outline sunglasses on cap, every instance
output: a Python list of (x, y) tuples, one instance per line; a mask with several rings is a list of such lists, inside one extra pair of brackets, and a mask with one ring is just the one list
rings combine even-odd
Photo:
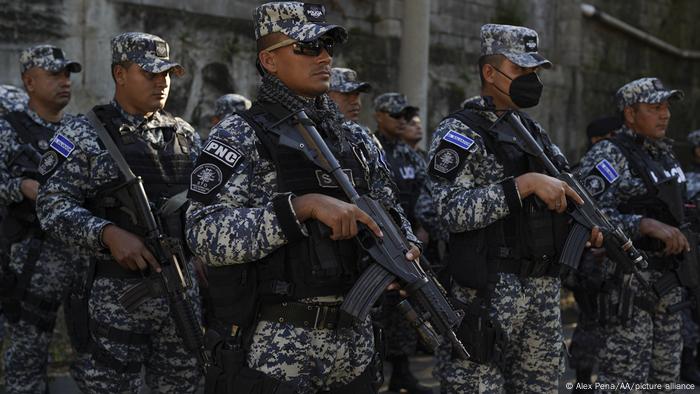
[(336, 42), (333, 38), (327, 36), (323, 36), (313, 41), (302, 42), (292, 39), (286, 39), (263, 50), (269, 52), (270, 52), (276, 49), (291, 45), (293, 46), (293, 50), (295, 54), (315, 57), (319, 55), (324, 48), (330, 56), (332, 56)]

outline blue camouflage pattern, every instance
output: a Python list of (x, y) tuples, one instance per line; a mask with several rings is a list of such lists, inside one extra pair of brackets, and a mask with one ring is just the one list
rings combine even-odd
[(252, 104), (250, 100), (244, 96), (237, 94), (224, 94), (215, 101), (215, 115), (221, 119), (226, 117), (235, 113), (240, 113), (244, 112), (251, 107)]
[(24, 90), (11, 85), (0, 85), (0, 117), (10, 112), (23, 111), (27, 109), (29, 97)]
[[(153, 391), (167, 393), (195, 393), (201, 376), (194, 356), (186, 352), (169, 313), (167, 298), (155, 296), (140, 306), (132, 313), (127, 313), (116, 299), (136, 282), (132, 280), (108, 278), (99, 278), (94, 282), (89, 301), (90, 318), (106, 325), (149, 335), (148, 346), (138, 346), (115, 343), (91, 333), (99, 348), (120, 361), (143, 361), (145, 366), (145, 382)], [(110, 222), (93, 214), (82, 205), (87, 197), (92, 197), (102, 186), (119, 179), (121, 173), (108, 151), (101, 147), (96, 132), (85, 117), (77, 117), (58, 131), (76, 146), (61, 167), (48, 179), (41, 189), (38, 198), (38, 215), (44, 228), (49, 228), (66, 243), (91, 250), (91, 258), (116, 264), (101, 241), (102, 230)], [(110, 366), (96, 361), (91, 354), (80, 355), (71, 371), (79, 387), (86, 392), (128, 392), (137, 393), (142, 383), (141, 373), (120, 373)], [(181, 118), (170, 118), (160, 109), (147, 118), (126, 113), (116, 101), (111, 101), (124, 121), (122, 129), (161, 148), (165, 144), (163, 128), (172, 126), (176, 132), (192, 141), (190, 157), (194, 163), (201, 150), (201, 140), (192, 127)], [(188, 291), (191, 300), (198, 300), (198, 287), (196, 280)], [(188, 264), (190, 273), (195, 272), (191, 260)], [(199, 302), (193, 302), (198, 314)]]
[[(187, 237), (190, 247), (207, 265), (216, 266), (251, 263), (260, 260), (288, 242), (273, 208), (272, 200), (276, 195), (277, 176), (273, 162), (260, 155), (256, 146), (260, 143), (254, 131), (246, 121), (238, 115), (231, 115), (212, 129), (209, 139), (215, 138), (246, 153), (234, 169), (232, 175), (207, 205), (193, 200), (188, 211)], [(278, 379), (290, 382), (302, 393), (312, 393), (341, 385), (359, 376), (372, 360), (374, 341), (369, 320), (349, 330), (330, 331), (293, 327), (285, 324), (262, 322), (257, 325), (248, 357), (248, 365)], [(368, 155), (370, 195), (398, 213), (402, 219), (401, 226), (409, 241), (419, 244), (398, 203), (390, 172), (379, 159), (379, 152), (364, 129), (354, 122), (344, 122), (342, 131), (352, 145), (363, 145)], [(329, 296), (305, 299), (300, 301), (315, 304), (339, 303), (343, 296)]]
[(615, 100), (619, 111), (636, 103), (643, 103), (654, 104), (670, 100), (682, 100), (685, 93), (681, 90), (675, 90), (667, 89), (658, 78), (647, 77), (632, 81), (619, 88), (615, 95)]
[[(45, 332), (25, 320), (21, 319), (14, 323), (6, 322), (8, 344), (4, 357), (4, 366), (5, 390), (9, 393), (43, 393), (47, 385), (48, 348), (52, 337), (52, 332)], [(60, 304), (68, 290), (77, 283), (85, 269), (87, 260), (79, 250), (68, 247), (61, 241), (48, 236), (41, 243), (38, 258), (29, 282), (28, 293), (52, 304)], [(17, 133), (5, 119), (0, 119), (0, 165), (0, 207), (23, 201), (24, 197), (20, 190), (21, 178), (9, 168), (9, 161), (22, 149)], [(9, 246), (9, 270), (18, 275), (23, 272), (29, 249), (34, 236), (30, 233), (22, 240)], [(65, 114), (59, 122), (53, 123), (45, 121), (34, 111), (27, 108), (26, 112), (32, 121), (55, 132), (61, 127), (75, 119), (73, 115)], [(21, 301), (22, 308), (44, 317), (51, 322), (56, 321), (56, 311), (50, 312), (38, 308), (33, 304)]]
[(289, 1), (268, 2), (259, 6), (253, 11), (254, 34), (256, 40), (271, 33), (279, 32), (297, 41), (306, 42), (313, 41), (326, 34), (331, 34), (337, 42), (346, 42), (348, 34), (343, 27), (326, 23), (326, 10), (324, 5)]
[(178, 63), (170, 60), (170, 49), (168, 43), (160, 37), (151, 34), (139, 32), (126, 32), (113, 37), (111, 41), (112, 63), (116, 64), (121, 62), (128, 61), (135, 63), (146, 71), (153, 73), (170, 72), (178, 77), (184, 75), (185, 69)]
[(529, 68), (536, 67), (551, 68), (551, 62), (538, 53), (538, 48), (539, 38), (537, 32), (529, 28), (518, 26), (495, 24), (485, 24), (480, 28), (481, 51), (481, 56), (496, 55), (502, 55), (512, 62), (522, 67)]
[(408, 100), (405, 95), (400, 93), (391, 92), (389, 93), (385, 93), (378, 96), (374, 99), (374, 108), (375, 112), (385, 112), (391, 114), (397, 114), (407, 110), (418, 110), (418, 108), (409, 105)]
[[(682, 340), (681, 335), (681, 317), (680, 313), (670, 314), (665, 312), (665, 307), (681, 301), (681, 288), (675, 288), (660, 300), (656, 313), (649, 317), (645, 317), (646, 313), (635, 314), (634, 320), (625, 326), (612, 327), (604, 333), (606, 340), (605, 348), (601, 352), (599, 381), (616, 382), (623, 378), (643, 382), (670, 384), (679, 381)], [(629, 162), (620, 149), (609, 140), (604, 140), (594, 145), (583, 157), (576, 173), (578, 177), (613, 223), (618, 226), (633, 239), (640, 237), (639, 227), (642, 216), (635, 214), (624, 214), (619, 211), (618, 206), (637, 196), (646, 195), (647, 189), (643, 180), (633, 171)], [(639, 137), (642, 148), (665, 169), (678, 168), (676, 174), (679, 182), (685, 182), (685, 177), (673, 152), (672, 141), (667, 138), (656, 140)], [(601, 186), (591, 180), (600, 175), (595, 166), (603, 160), (607, 160), (620, 176), (612, 183), (605, 183)], [(647, 269), (644, 273), (648, 280), (653, 281), (661, 277), (662, 272)], [(625, 125), (617, 133), (623, 133), (630, 137), (635, 137), (636, 133)], [(660, 257), (659, 252), (648, 254), (651, 259)]]
[(67, 68), (69, 72), (75, 73), (80, 72), (82, 68), (81, 64), (75, 61), (67, 59), (62, 49), (52, 45), (38, 45), (23, 50), (20, 55), (19, 61), (21, 74), (32, 68), (37, 67), (53, 72), (57, 72)]
[(334, 67), (331, 70), (330, 86), (329, 91), (333, 91), (343, 93), (349, 93), (358, 91), (363, 93), (367, 93), (371, 91), (372, 87), (369, 83), (358, 81), (356, 71), (349, 68)]
[[(464, 393), (479, 392), (556, 393), (558, 389), (558, 378), (563, 371), (562, 352), (562, 336), (559, 305), (560, 289), (560, 279), (551, 277), (531, 278), (519, 278), (513, 274), (500, 273), (488, 301), (488, 314), (506, 330), (506, 361), (503, 370), (492, 364), (478, 364), (468, 360), (453, 359), (442, 353), (438, 358), (438, 365), (435, 375), (441, 382), (444, 393)], [(505, 178), (503, 166), (498, 162), (495, 156), (487, 151), (481, 136), (467, 125), (454, 118), (445, 118), (439, 125), (434, 134), (429, 153), (432, 160), (443, 137), (449, 133), (456, 133), (473, 141), (465, 164), (452, 181), (434, 175), (429, 172), (438, 214), (451, 233), (457, 233), (484, 228), (510, 214), (501, 182)], [(454, 284), (450, 294), (458, 300), (466, 303), (475, 301), (476, 294), (474, 290)], [(483, 97), (474, 97), (465, 104), (483, 109), (478, 114), (493, 122), (498, 119), (493, 112), (486, 110), (488, 101)], [(557, 147), (549, 142), (556, 162), (566, 166), (566, 160)], [(544, 130), (538, 125), (540, 132), (546, 137)]]

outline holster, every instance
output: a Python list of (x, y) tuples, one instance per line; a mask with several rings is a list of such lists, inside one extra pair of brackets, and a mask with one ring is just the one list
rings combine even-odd
[(74, 349), (79, 353), (88, 351), (91, 339), (90, 330), (90, 322), (88, 304), (90, 294), (94, 280), (96, 267), (97, 263), (95, 259), (91, 260), (82, 282), (67, 295), (64, 304), (64, 314), (66, 323), (67, 333)]
[(224, 336), (216, 330), (210, 329), (205, 336), (206, 347), (212, 354), (212, 363), (207, 370), (205, 378), (205, 394), (235, 394), (239, 393), (262, 394), (295, 394), (294, 386), (273, 378), (261, 372), (249, 368), (246, 363), (246, 351), (240, 334), (232, 336)]
[(456, 333), (457, 337), (461, 340), (470, 355), (470, 361), (482, 364), (494, 363), (497, 367), (502, 368), (504, 360), (505, 333), (497, 322), (493, 321), (488, 314), (486, 307), (477, 302), (468, 305), (453, 299), (452, 300), (453, 305), (458, 308), (463, 310), (465, 314), (461, 325)]

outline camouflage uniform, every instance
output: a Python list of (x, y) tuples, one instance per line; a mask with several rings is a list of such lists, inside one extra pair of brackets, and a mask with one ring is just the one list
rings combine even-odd
[[(658, 383), (670, 383), (679, 381), (681, 345), (681, 317), (679, 313), (671, 314), (665, 312), (665, 308), (681, 301), (681, 290), (678, 286), (661, 299), (652, 315), (640, 310), (633, 315), (633, 320), (623, 325), (617, 325), (604, 328), (602, 335), (606, 338), (603, 348), (599, 354), (600, 364), (598, 382), (607, 383), (626, 381)], [(640, 237), (639, 228), (642, 215), (621, 212), (621, 206), (633, 198), (643, 196), (648, 192), (643, 180), (632, 167), (620, 147), (609, 140), (603, 140), (592, 147), (583, 157), (577, 173), (583, 184), (614, 223), (633, 239)], [(681, 97), (683, 92), (666, 90), (656, 78), (643, 78), (627, 84), (618, 90), (616, 97), (619, 111), (635, 103), (657, 103)], [(639, 136), (625, 124), (615, 135), (621, 135), (636, 141), (652, 158), (664, 168), (668, 176), (676, 176), (679, 183), (684, 182), (685, 178), (673, 152), (671, 141), (667, 139), (653, 140)], [(644, 272), (650, 281), (658, 280), (663, 274), (656, 269), (650, 269)], [(661, 258), (660, 252), (649, 252), (650, 261)]]
[(251, 101), (242, 95), (236, 94), (225, 94), (217, 99), (215, 103), (215, 116), (221, 119), (233, 114), (243, 112), (251, 107)]
[[(205, 171), (194, 170), (191, 191), (198, 190), (208, 198), (194, 197), (188, 213), (188, 240), (191, 247), (209, 266), (218, 267), (257, 263), (281, 248), (297, 244), (307, 236), (306, 225), (298, 222), (291, 206), (291, 194), (276, 193), (278, 180), (274, 162), (259, 152), (260, 141), (251, 125), (239, 115), (232, 115), (214, 127), (205, 146), (215, 142), (239, 152), (235, 160), (224, 166), (220, 162), (217, 168), (230, 171), (230, 177), (221, 185), (221, 178), (204, 177)], [(287, 382), (298, 393), (311, 393), (339, 388), (353, 381), (367, 369), (375, 353), (370, 319), (350, 327), (333, 330), (325, 328), (315, 329), (277, 321), (257, 320), (253, 323), (252, 342), (247, 350), (247, 366), (279, 381)], [(363, 129), (353, 122), (343, 122), (339, 112), (325, 94), (313, 100), (302, 100), (271, 75), (265, 73), (259, 99), (268, 87), (285, 96), (284, 105), (301, 105), (310, 114), (324, 107), (326, 116), (340, 119), (341, 129), (325, 131), (344, 136), (352, 146), (362, 146), (370, 155), (366, 161), (369, 173), (367, 178), (372, 196), (383, 202), (396, 201), (389, 172), (378, 160), (379, 154)], [(341, 27), (324, 23), (325, 11), (323, 7), (294, 2), (261, 4), (253, 13), (256, 39), (276, 31), (299, 41), (311, 41), (324, 34), (334, 34), (342, 42), (347, 34)], [(313, 305), (336, 305), (342, 301), (342, 294), (301, 299), (302, 303)], [(402, 226), (409, 239), (416, 242), (405, 219)], [(284, 221), (291, 214), (295, 221)]]
[(24, 90), (23, 90), (11, 85), (0, 85), (0, 117), (10, 112), (26, 110), (29, 98)]
[[(28, 100), (28, 96), (23, 90), (11, 85), (0, 85), (0, 117), (10, 112), (17, 111), (26, 111)], [(4, 315), (0, 310), (0, 341), (1, 343), (4, 336)], [(0, 208), (0, 222), (6, 213), (6, 209), (4, 206)]]
[[(33, 227), (18, 241), (9, 246), (9, 270), (20, 278), (25, 269), (32, 269), (24, 295), (19, 299), (20, 314), (14, 318), (9, 317), (7, 328), (9, 343), (5, 356), (5, 390), (9, 393), (32, 393), (43, 392), (47, 386), (48, 347), (53, 331), (57, 311), (67, 291), (81, 274), (84, 267), (84, 260), (78, 258), (78, 254), (59, 241), (40, 232), (38, 221), (34, 220)], [(26, 199), (19, 189), (24, 176), (12, 170), (14, 165), (11, 161), (29, 141), (21, 141), (18, 132), (5, 117), (0, 122), (0, 168), (0, 204), (11, 210), (18, 210), (20, 206), (12, 206)], [(20, 56), (20, 67), (22, 72), (37, 67), (51, 71), (67, 70), (78, 73), (82, 68), (78, 63), (66, 60), (62, 50), (47, 44), (24, 49)], [(66, 114), (56, 123), (46, 121), (32, 110), (27, 108), (26, 93), (16, 88), (8, 86), (3, 88), (8, 103), (2, 107), (9, 109), (8, 113), (17, 111), (25, 113), (32, 122), (54, 133), (62, 126), (73, 121), (75, 116)], [(33, 150), (48, 149), (49, 140), (41, 140)], [(40, 174), (48, 174), (53, 168), (47, 167), (45, 172), (40, 170)]]
[[(81, 354), (70, 371), (81, 390), (88, 393), (123, 392), (138, 392), (141, 385), (141, 364), (145, 365), (145, 382), (153, 391), (167, 393), (195, 393), (201, 376), (194, 356), (186, 351), (170, 314), (168, 300), (162, 295), (152, 296), (129, 314), (118, 299), (130, 287), (141, 282), (139, 278), (117, 278), (97, 275), (92, 285), (88, 303), (90, 326), (102, 327), (99, 331), (118, 331), (139, 339), (139, 343), (129, 340), (117, 341), (91, 328), (90, 333), (93, 345), (89, 353)], [(102, 241), (102, 232), (110, 221), (94, 215), (85, 207), (86, 199), (93, 198), (105, 185), (122, 180), (122, 175), (110, 153), (103, 148), (94, 128), (86, 118), (80, 116), (60, 129), (63, 143), (61, 154), (68, 158), (42, 188), (39, 195), (38, 214), (44, 227), (54, 229), (54, 233), (64, 241), (93, 251), (91, 257), (99, 264), (117, 265)], [(156, 149), (164, 149), (181, 135), (190, 143), (190, 159), (194, 162), (200, 150), (201, 141), (192, 127), (182, 119), (173, 117), (159, 109), (148, 117), (127, 113), (114, 99), (110, 104), (123, 122), (119, 132), (147, 142)], [(112, 63), (129, 60), (148, 72), (157, 73), (168, 71), (181, 75), (185, 71), (180, 65), (169, 60), (167, 43), (160, 38), (149, 34), (132, 32), (121, 34), (112, 39)], [(198, 291), (194, 277), (189, 292), (190, 300), (197, 300)], [(164, 129), (174, 130), (174, 134), (166, 142)], [(199, 314), (199, 304), (195, 303), (195, 313)], [(104, 360), (116, 360), (109, 364)], [(120, 369), (128, 365), (136, 367)]]
[(698, 197), (697, 195), (700, 190), (700, 165), (698, 162), (699, 158), (695, 157), (694, 148), (700, 147), (700, 130), (695, 130), (688, 135), (688, 141), (693, 149), (692, 161), (685, 173), (687, 182), (686, 189), (687, 187), (687, 199), (691, 200)]
[[(484, 305), (491, 321), (498, 323), (504, 331), (504, 343), (500, 346), (503, 362), (500, 368), (495, 362), (481, 363), (451, 358), (448, 353), (439, 354), (435, 375), (441, 382), (444, 393), (557, 392), (559, 375), (562, 371), (562, 337), (559, 306), (560, 280), (555, 276), (527, 277), (502, 272), (495, 275), (495, 283), (489, 282), (486, 296), (454, 282), (450, 294), (463, 304)], [(505, 177), (504, 166), (486, 147), (484, 140), (477, 131), (456, 118), (448, 117), (440, 123), (434, 134), (429, 153), (430, 161), (428, 168), (438, 212), (452, 235), (486, 228), (520, 210), (522, 204), (513, 179)], [(537, 53), (537, 33), (528, 28), (500, 25), (484, 25), (481, 30), (482, 55), (501, 54), (522, 67), (550, 66), (549, 62)], [(463, 103), (490, 125), (497, 120), (490, 97), (476, 96)], [(561, 168), (567, 166), (566, 160), (541, 127), (533, 122), (552, 161)], [(467, 255), (456, 257), (455, 261), (473, 258)], [(465, 150), (466, 155), (457, 157), (457, 149)], [(443, 141), (456, 141), (454, 145), (443, 145)], [(484, 264), (496, 264), (487, 257)], [(450, 254), (454, 245), (450, 238)], [(515, 261), (521, 265), (525, 261)]]

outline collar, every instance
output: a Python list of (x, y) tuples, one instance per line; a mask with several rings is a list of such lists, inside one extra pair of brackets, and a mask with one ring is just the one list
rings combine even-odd
[(67, 114), (63, 113), (61, 118), (58, 122), (52, 123), (54, 122), (49, 122), (45, 120), (37, 113), (28, 107), (24, 112), (36, 123), (44, 127), (54, 130), (58, 128), (63, 124), (66, 119), (66, 115)]
[(498, 120), (498, 116), (495, 112), (495, 107), (491, 96), (474, 96), (463, 103), (465, 108), (468, 108), (475, 111), (480, 115), (486, 118), (492, 122), (496, 122)]
[(674, 141), (670, 138), (666, 137), (656, 140), (640, 135), (626, 125), (623, 125), (621, 129), (617, 132), (630, 138), (636, 143), (640, 145), (644, 150), (655, 156), (668, 153), (673, 151), (672, 146)]

